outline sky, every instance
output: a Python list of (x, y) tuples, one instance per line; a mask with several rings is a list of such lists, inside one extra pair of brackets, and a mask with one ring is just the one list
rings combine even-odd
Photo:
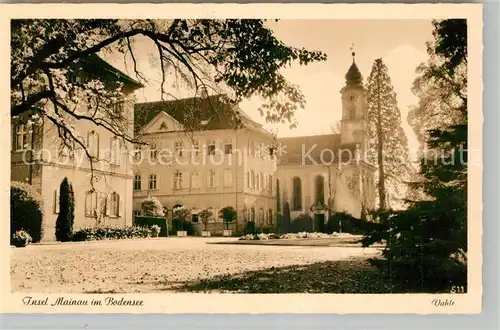
[[(252, 119), (264, 125), (266, 129), (277, 131), (279, 137), (303, 136), (332, 133), (332, 128), (341, 117), (341, 96), (339, 92), (345, 83), (345, 75), (352, 62), (351, 47), (354, 43), (356, 63), (362, 74), (365, 82), (369, 75), (373, 63), (376, 58), (381, 58), (387, 66), (397, 97), (399, 108), (401, 112), (403, 128), (408, 137), (411, 154), (415, 155), (418, 145), (415, 135), (407, 122), (408, 107), (418, 101), (411, 91), (411, 85), (416, 76), (415, 68), (427, 59), (426, 42), (432, 40), (432, 29), (431, 20), (367, 20), (285, 20), (267, 23), (274, 32), (276, 37), (289, 46), (304, 47), (309, 50), (317, 50), (326, 53), (328, 57), (327, 61), (301, 66), (297, 63), (282, 71), (285, 76), (291, 83), (298, 85), (306, 100), (306, 107), (295, 114), (299, 125), (294, 129), (290, 129), (288, 124), (267, 124), (257, 110), (261, 103), (256, 100), (244, 101), (240, 106)], [(151, 84), (136, 94), (138, 102), (155, 101), (160, 99), (159, 85), (160, 79), (157, 72), (156, 78), (152, 79)], [(179, 97), (190, 96), (186, 90), (169, 86), (169, 92)], [(142, 46), (142, 62), (151, 62), (151, 48)], [(119, 68), (134, 76), (131, 72), (118, 63), (108, 59)], [(141, 69), (149, 65), (142, 64)]]

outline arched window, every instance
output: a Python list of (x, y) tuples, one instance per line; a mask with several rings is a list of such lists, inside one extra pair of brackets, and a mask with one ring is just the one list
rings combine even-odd
[(267, 222), (270, 226), (271, 225), (273, 224), (273, 214), (272, 209), (268, 209), (268, 213)]
[(318, 204), (325, 204), (324, 193), (324, 179), (322, 176), (318, 175), (315, 179), (315, 203)]
[(264, 210), (265, 209), (261, 208), (259, 210), (259, 225), (263, 226), (265, 222), (264, 218), (265, 214), (264, 215)]
[(253, 206), (250, 210), (250, 214), (249, 221), (254, 222), (255, 222), (255, 209)]
[(191, 188), (196, 188), (194, 189), (200, 188), (200, 182), (199, 173), (195, 172), (191, 174)]
[(301, 210), (302, 208), (302, 195), (301, 182), (300, 178), (296, 177), (292, 179), (293, 195), (292, 206), (292, 210)]

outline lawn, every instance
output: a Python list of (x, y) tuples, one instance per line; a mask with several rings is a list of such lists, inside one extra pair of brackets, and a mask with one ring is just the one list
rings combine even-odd
[(253, 293), (373, 293), (406, 293), (410, 291), (401, 286), (394, 283), (387, 278), (382, 277), (377, 269), (370, 265), (365, 256), (343, 260), (320, 262), (309, 265), (293, 266), (274, 268), (258, 271), (253, 271), (235, 276), (224, 276), (214, 279), (202, 280), (197, 283), (184, 286), (181, 290), (193, 292)]
[[(256, 271), (277, 272), (277, 276), (283, 276), (286, 267), (295, 267), (299, 275), (310, 270), (299, 267), (321, 263), (340, 261), (355, 258), (366, 258), (376, 255), (381, 252), (374, 248), (346, 247), (276, 246), (216, 244), (206, 244), (217, 242), (236, 240), (229, 238), (167, 238), (48, 244), (32, 245), (25, 248), (11, 248), (11, 278), (12, 290), (16, 292), (75, 293), (142, 293), (184, 290), (190, 287), (196, 288), (197, 283), (215, 283), (221, 279), (248, 275)], [(317, 276), (302, 276), (308, 278), (312, 286), (316, 287)], [(294, 292), (303, 292), (305, 283), (300, 283)], [(277, 285), (275, 293), (281, 290)], [(309, 271), (316, 272), (315, 266)], [(286, 290), (294, 290), (291, 286)]]

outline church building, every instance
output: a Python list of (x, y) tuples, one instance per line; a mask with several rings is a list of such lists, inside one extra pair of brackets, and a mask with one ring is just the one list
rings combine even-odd
[(277, 176), (281, 193), (279, 205), (283, 208), (285, 203), (289, 204), (292, 219), (302, 214), (306, 214), (322, 222), (327, 220), (329, 212), (346, 212), (355, 217), (361, 217), (363, 212), (374, 207), (375, 199), (375, 193), (374, 180), (375, 168), (365, 156), (368, 142), (367, 129), (367, 108), (366, 91), (362, 81), (362, 76), (355, 62), (353, 51), (353, 61), (345, 77), (345, 85), (340, 91), (342, 103), (342, 114), (340, 134), (332, 134), (284, 138), (278, 139), (280, 146), (278, 150)]

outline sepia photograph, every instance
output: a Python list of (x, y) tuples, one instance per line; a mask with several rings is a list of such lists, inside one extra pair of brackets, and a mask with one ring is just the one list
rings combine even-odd
[(19, 294), (21, 306), (79, 306), (94, 303), (85, 296), (100, 296), (104, 305), (143, 305), (130, 294), (164, 293), (247, 294), (434, 294), (428, 305), (443, 308), (456, 304), (449, 295), (467, 294), (470, 290), (468, 186), (470, 175), (468, 120), (473, 116), (482, 116), (480, 107), (469, 113), (470, 39), (471, 26), (467, 18), (435, 18), (429, 13), (428, 18), (375, 19), (367, 18), (298, 19), (238, 18), (10, 18), (10, 249), (10, 292)]

